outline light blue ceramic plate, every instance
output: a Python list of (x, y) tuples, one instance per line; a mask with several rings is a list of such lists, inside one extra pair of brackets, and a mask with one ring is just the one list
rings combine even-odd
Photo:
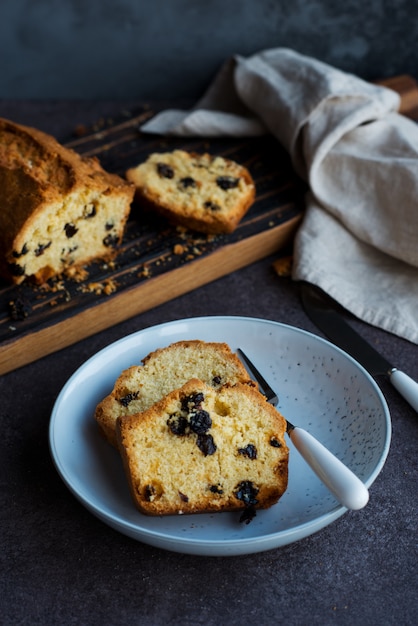
[(383, 467), (389, 450), (391, 431), (389, 411), (381, 391), (371, 376), (351, 357), (325, 340), (300, 329), (261, 319), (225, 316), (193, 318), (168, 323), (139, 331), (110, 345), (91, 358), (72, 375), (57, 398), (50, 421), (50, 447), (55, 466), (66, 485), (88, 510), (113, 528), (137, 540), (162, 548), (183, 553), (218, 556), (247, 554), (277, 548), (304, 538), (327, 526), (346, 512), (322, 484), (289, 441), (290, 452), (288, 489), (279, 502), (268, 510), (259, 512), (249, 525), (239, 523), (239, 514), (231, 513), (161, 517), (148, 517), (139, 513), (132, 503), (119, 455), (100, 435), (93, 417), (96, 404), (109, 393), (122, 370), (141, 361), (149, 352), (179, 340), (190, 339), (227, 342), (233, 350), (241, 347), (280, 395), (278, 408), (292, 423), (307, 429), (347, 465), (370, 487)]

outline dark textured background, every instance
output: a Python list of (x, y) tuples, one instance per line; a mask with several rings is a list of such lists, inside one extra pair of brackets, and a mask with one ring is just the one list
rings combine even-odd
[[(386, 381), (379, 381), (391, 409), (393, 432), (390, 454), (371, 491), (370, 504), (362, 511), (350, 512), (319, 533), (284, 548), (254, 555), (226, 558), (202, 558), (166, 552), (127, 538), (100, 522), (78, 503), (56, 474), (48, 449), (47, 435), (50, 414), (57, 395), (74, 370), (99, 349), (129, 333), (161, 322), (202, 315), (244, 315), (276, 320), (317, 333), (302, 310), (295, 285), (287, 279), (279, 280), (272, 270), (270, 257), (88, 339), (0, 378), (0, 625), (59, 625), (230, 626), (246, 624), (304, 626), (416, 626), (418, 613), (416, 524), (418, 423), (416, 414)], [(409, 0), (322, 0), (205, 0), (0, 0), (0, 115), (42, 128), (65, 140), (79, 122), (89, 123), (131, 105), (135, 100), (197, 98), (224, 59), (235, 53), (246, 55), (268, 47), (288, 46), (371, 80), (408, 72), (417, 78), (416, 49), (418, 30), (418, 2)], [(353, 322), (360, 333), (411, 376), (418, 377), (416, 346), (360, 322)], [(61, 99), (92, 99), (75, 105)], [(122, 104), (105, 102), (124, 98)]]
[[(386, 380), (378, 380), (390, 408), (393, 429), (391, 449), (384, 467), (370, 490), (370, 502), (363, 511), (351, 511), (320, 532), (288, 546), (258, 554), (229, 557), (196, 557), (163, 551), (117, 533), (88, 512), (67, 489), (54, 468), (48, 448), (48, 425), (55, 399), (70, 376), (83, 362), (108, 344), (138, 330), (171, 320), (206, 315), (242, 315), (274, 320), (320, 334), (303, 312), (295, 283), (288, 278), (278, 278), (272, 268), (275, 255), (240, 270), (0, 378), (0, 626), (200, 626), (417, 626), (418, 592), (416, 581), (418, 556), (416, 543), (418, 416)], [(103, 115), (116, 115), (121, 105), (102, 102), (35, 103), (0, 101), (0, 116), (13, 117), (65, 138), (77, 121), (93, 122)], [(390, 361), (418, 380), (417, 346), (347, 316), (348, 321)]]
[(416, 0), (336, 0), (193, 0), (1, 0), (0, 5), (0, 98), (152, 98), (195, 97), (199, 95), (224, 59), (236, 53), (246, 56), (265, 48), (289, 47), (371, 80), (402, 73), (417, 75), (416, 44), (418, 37), (418, 5)]

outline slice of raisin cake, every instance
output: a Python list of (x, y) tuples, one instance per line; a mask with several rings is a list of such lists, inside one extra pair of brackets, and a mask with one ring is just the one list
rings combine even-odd
[(191, 153), (181, 150), (165, 153), (153, 153), (146, 161), (135, 168), (129, 169), (126, 173), (126, 177), (135, 184), (137, 198), (140, 203), (169, 219), (172, 223), (205, 233), (213, 234), (233, 232), (242, 218), (255, 200), (255, 184), (248, 169), (237, 163), (219, 156)]
[(134, 186), (118, 176), (106, 172), (95, 158), (85, 158), (59, 144), (53, 137), (36, 129), (16, 124), (0, 118), (0, 273), (9, 281), (17, 284), (29, 277), (40, 283), (53, 276), (61, 274), (68, 269), (84, 265), (95, 259), (111, 259), (121, 241), (135, 191)]
[(164, 515), (242, 510), (241, 521), (249, 521), (254, 517), (256, 509), (269, 507), (278, 501), (287, 488), (288, 470), (288, 448), (285, 441), (286, 420), (256, 388), (241, 383), (216, 389), (194, 378), (181, 388), (172, 392), (145, 412), (118, 419), (117, 426), (118, 441), (133, 500), (140, 512), (151, 515)]
[(144, 411), (170, 392), (180, 387), (192, 378), (198, 378), (215, 387), (239, 382), (254, 385), (241, 361), (225, 342), (206, 342), (199, 340), (188, 340), (176, 342), (152, 352), (142, 360), (142, 365), (133, 366), (123, 371), (116, 381), (112, 392), (97, 405), (95, 412), (95, 418), (104, 436), (112, 445), (117, 446), (116, 437), (116, 421), (118, 417)]

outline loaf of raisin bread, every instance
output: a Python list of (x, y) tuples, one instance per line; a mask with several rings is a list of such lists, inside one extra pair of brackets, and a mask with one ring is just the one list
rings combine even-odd
[(169, 219), (172, 223), (205, 233), (232, 233), (255, 200), (255, 184), (248, 169), (231, 160), (207, 154), (188, 153), (179, 149), (169, 153), (153, 154), (142, 164), (126, 171), (126, 177), (135, 184), (137, 198), (140, 203)]
[(244, 384), (228, 385), (216, 389), (194, 378), (144, 412), (121, 418), (117, 422), (117, 434), (119, 446), (134, 503), (143, 514), (162, 515), (242, 510), (241, 521), (249, 521), (254, 517), (256, 509), (269, 507), (278, 501), (287, 488), (288, 468), (288, 449), (284, 438), (286, 426), (285, 419), (265, 398), (257, 389)]
[(243, 365), (227, 344), (220, 342), (206, 342), (198, 340), (190, 340), (176, 342), (152, 352), (142, 360), (142, 365), (133, 366), (123, 371), (114, 384), (113, 391), (96, 406), (95, 417), (101, 431), (109, 442), (116, 447), (116, 421), (118, 417), (144, 411), (170, 392), (180, 387), (192, 378), (199, 378), (214, 387), (241, 382), (253, 385)]
[(51, 136), (36, 129), (16, 124), (0, 118), (0, 273), (9, 281), (18, 284), (29, 276), (37, 282), (43, 282), (49, 278), (61, 274), (70, 267), (78, 267), (96, 259), (111, 259), (121, 241), (135, 191), (133, 185), (116, 175), (105, 172), (96, 158), (83, 158), (75, 152), (62, 146)]

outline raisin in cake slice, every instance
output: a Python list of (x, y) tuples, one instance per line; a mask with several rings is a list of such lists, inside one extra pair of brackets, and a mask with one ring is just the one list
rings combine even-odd
[(219, 156), (191, 153), (180, 150), (166, 153), (155, 153), (149, 156), (146, 162), (126, 171), (126, 177), (135, 184), (137, 199), (145, 206), (169, 219), (172, 223), (202, 232), (215, 234), (232, 232), (253, 203), (255, 198), (255, 184), (247, 168), (233, 161)]
[(192, 378), (199, 378), (213, 387), (240, 382), (253, 385), (245, 368), (237, 356), (225, 342), (206, 342), (199, 340), (189, 340), (176, 342), (152, 352), (142, 360), (142, 365), (133, 366), (123, 371), (116, 381), (112, 392), (96, 406), (95, 417), (101, 431), (109, 442), (116, 447), (116, 421), (118, 417), (143, 411), (172, 391), (180, 387)]
[(256, 509), (269, 507), (278, 501), (287, 488), (288, 466), (288, 449), (284, 438), (286, 426), (285, 419), (265, 398), (257, 389), (241, 383), (216, 389), (194, 378), (181, 388), (172, 392), (145, 412), (118, 419), (117, 426), (118, 441), (134, 503), (141, 512), (150, 515), (163, 515), (243, 510), (242, 521), (251, 521)]
[(118, 176), (105, 171), (96, 159), (85, 158), (59, 144), (53, 137), (38, 130), (0, 119), (0, 273), (11, 282), (18, 284), (29, 276), (40, 283), (71, 268), (82, 266), (96, 259), (112, 259), (121, 241), (135, 191), (134, 186)]

